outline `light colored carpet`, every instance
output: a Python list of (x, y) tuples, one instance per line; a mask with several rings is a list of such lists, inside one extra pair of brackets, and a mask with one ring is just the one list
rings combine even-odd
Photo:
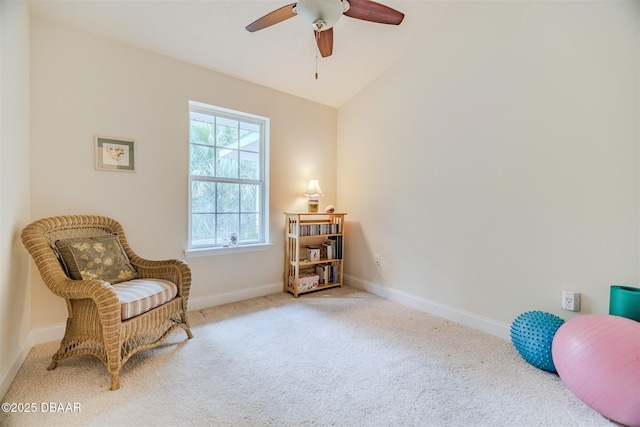
[[(49, 343), (34, 347), (2, 402), (36, 403), (37, 413), (0, 413), (0, 425), (5, 426), (266, 426), (598, 426), (615, 425), (578, 400), (563, 384), (558, 376), (532, 367), (521, 358), (511, 343), (347, 286), (306, 295), (297, 299), (283, 293), (189, 313), (195, 338), (187, 341), (183, 331), (174, 332), (166, 343), (159, 348), (137, 354), (123, 367), (120, 391), (109, 391), (106, 370), (96, 358), (81, 356), (62, 361), (54, 372), (45, 370), (58, 343)], [(80, 404), (80, 412), (42, 413), (41, 402)]]

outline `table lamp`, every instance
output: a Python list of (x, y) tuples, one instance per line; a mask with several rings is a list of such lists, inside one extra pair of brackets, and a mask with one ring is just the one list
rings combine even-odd
[(304, 195), (309, 197), (308, 204), (308, 212), (318, 212), (318, 207), (319, 203), (318, 196), (325, 195), (320, 187), (317, 179), (309, 180), (308, 186), (306, 191)]

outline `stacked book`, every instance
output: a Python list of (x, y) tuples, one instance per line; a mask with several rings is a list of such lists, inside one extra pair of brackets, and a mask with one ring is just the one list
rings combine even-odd
[(319, 279), (319, 284), (322, 285), (322, 284), (337, 283), (338, 281), (338, 271), (339, 273), (338, 267), (328, 264), (323, 264), (321, 265), (317, 265), (315, 271)]

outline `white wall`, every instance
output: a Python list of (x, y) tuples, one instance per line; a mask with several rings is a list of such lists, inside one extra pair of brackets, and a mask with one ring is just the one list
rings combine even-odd
[[(497, 322), (503, 336), (514, 317), (528, 310), (545, 310), (567, 319), (576, 315), (560, 308), (561, 290), (567, 288), (582, 292), (582, 313), (608, 313), (610, 284), (639, 285), (639, 41), (640, 27), (637, 1), (623, 2), (432, 2), (422, 46), (338, 110), (338, 198), (341, 210), (349, 212), (347, 271), (352, 282), (375, 292), (474, 324)], [(374, 266), (374, 254), (381, 254), (381, 269)]]
[[(273, 249), (267, 251), (188, 259), (193, 275), (190, 308), (230, 301), (256, 295), (282, 291), (284, 211), (307, 209), (303, 194), (308, 178), (318, 177), (326, 194), (323, 201), (335, 200), (336, 176), (335, 170), (337, 110), (174, 60), (39, 19), (33, 17), (31, 28), (31, 219), (63, 214), (100, 214), (114, 217), (122, 223), (132, 248), (141, 256), (153, 259), (183, 258), (187, 242), (188, 158), (188, 101), (193, 100), (268, 117), (271, 121), (271, 214), (270, 229)], [(95, 171), (93, 141), (95, 135), (136, 139), (137, 146), (136, 173)], [(48, 292), (34, 267), (32, 316), (35, 329), (62, 323), (67, 318), (64, 301)]]
[(20, 230), (28, 222), (29, 210), (29, 10), (24, 2), (1, 0), (0, 5), (0, 210), (0, 397), (5, 394), (10, 380), (14, 377), (31, 345), (25, 342), (30, 329), (29, 258), (20, 241)]

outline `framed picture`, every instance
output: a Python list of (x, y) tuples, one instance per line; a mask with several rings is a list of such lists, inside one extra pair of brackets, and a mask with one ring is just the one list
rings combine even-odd
[(120, 171), (135, 172), (135, 141), (131, 140), (125, 140), (102, 137), (96, 137), (95, 142), (95, 167), (97, 170)]

